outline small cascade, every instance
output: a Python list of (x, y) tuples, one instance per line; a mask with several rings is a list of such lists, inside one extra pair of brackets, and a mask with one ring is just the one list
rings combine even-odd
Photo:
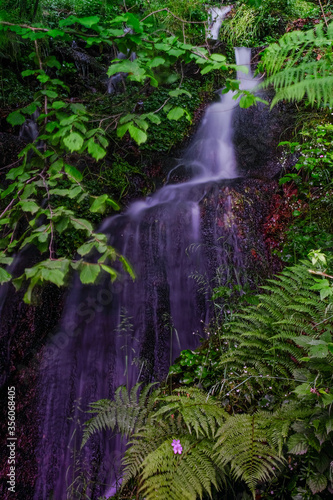
[[(122, 384), (133, 386), (137, 381), (160, 380), (166, 375), (170, 364), (182, 349), (194, 349), (198, 344), (198, 335), (213, 316), (212, 303), (203, 286), (215, 277), (216, 269), (220, 270), (226, 285), (234, 269), (240, 270), (244, 264), (239, 242), (239, 233), (232, 216), (232, 207), (228, 184), (238, 175), (232, 139), (232, 113), (236, 104), (231, 93), (221, 96), (221, 101), (209, 107), (195, 137), (181, 163), (192, 171), (191, 179), (183, 183), (166, 185), (146, 200), (134, 202), (124, 214), (107, 219), (100, 230), (108, 235), (109, 243), (129, 259), (137, 275), (135, 283), (124, 272), (112, 286), (108, 279), (96, 286), (82, 286), (77, 277), (68, 299), (60, 331), (46, 348), (40, 381), (41, 442), (37, 453), (39, 468), (34, 500), (46, 500), (53, 491), (53, 498), (75, 500), (83, 492), (92, 499), (111, 491), (116, 476), (113, 470), (119, 459), (115, 456), (122, 450), (119, 438), (97, 435), (79, 452), (82, 435), (82, 424), (87, 418), (88, 404), (102, 398), (112, 398), (115, 389)], [(236, 49), (237, 62), (250, 68), (251, 49)], [(256, 84), (249, 68), (249, 73), (238, 72), (242, 87), (247, 88)], [(73, 488), (66, 498), (66, 489), (71, 483)], [(221, 181), (225, 194), (221, 197)], [(217, 221), (217, 212), (223, 216)]]
[(38, 126), (37, 124), (37, 120), (40, 114), (38, 110), (36, 110), (31, 117), (31, 118), (26, 119), (26, 120), (22, 125), (20, 128), (19, 134), (19, 138), (24, 141), (30, 143), (34, 142), (37, 138), (39, 134)]
[(231, 11), (233, 7), (232, 5), (228, 5), (220, 8), (215, 6), (210, 8), (208, 11), (208, 18), (209, 26), (207, 34), (207, 38), (214, 40), (218, 40), (219, 34), (220, 29), (223, 21), (227, 14)]
[[(108, 94), (113, 94), (121, 90), (121, 89), (124, 85), (124, 80), (127, 76), (127, 73), (121, 72), (115, 74), (107, 79), (107, 90)], [(118, 59), (122, 60), (127, 59), (128, 55), (127, 53), (127, 55), (121, 52), (117, 52), (116, 59)], [(129, 60), (133, 62), (136, 58), (136, 53), (133, 51), (130, 55)]]

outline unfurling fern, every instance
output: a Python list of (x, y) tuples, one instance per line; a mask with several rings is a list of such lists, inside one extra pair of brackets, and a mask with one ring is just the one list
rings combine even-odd
[(306, 96), (311, 105), (333, 106), (333, 78), (332, 55), (333, 31), (333, 22), (326, 29), (320, 24), (316, 28), (305, 32), (295, 31), (285, 34), (278, 43), (272, 44), (265, 50), (259, 68), (267, 71), (267, 79), (262, 85), (266, 87), (272, 84), (276, 90), (276, 94), (272, 102), (272, 107), (281, 100), (300, 101)]
[(301, 359), (307, 353), (304, 349), (302, 340), (305, 335), (316, 338), (332, 323), (332, 314), (333, 304), (321, 300), (317, 291), (311, 289), (315, 282), (312, 275), (308, 271), (311, 266), (310, 261), (304, 261), (302, 264), (286, 269), (274, 280), (268, 280), (272, 284), (261, 287), (269, 293), (259, 295), (259, 304), (255, 306), (248, 306), (244, 312), (235, 316), (235, 320), (231, 323), (224, 337), (238, 347), (231, 348), (221, 361), (221, 366), (230, 364), (235, 372), (237, 367), (241, 373), (247, 367), (247, 374), (252, 375), (290, 377)]

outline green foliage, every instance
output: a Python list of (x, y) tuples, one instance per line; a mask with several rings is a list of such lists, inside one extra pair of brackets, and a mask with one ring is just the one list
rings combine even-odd
[(269, 46), (263, 53), (260, 68), (268, 73), (263, 86), (266, 87), (272, 84), (276, 90), (276, 94), (272, 102), (272, 107), (281, 100), (300, 101), (306, 97), (309, 104), (318, 106), (327, 106), (332, 107), (333, 101), (332, 52), (333, 22), (326, 28), (321, 24), (315, 28), (305, 32), (295, 31), (286, 34), (276, 43)]
[[(80, 17), (73, 15), (59, 21), (58, 27), (46, 28), (0, 22), (3, 33), (12, 32), (23, 39), (34, 43), (35, 52), (30, 56), (35, 65), (23, 71), (22, 76), (29, 78), (36, 77), (37, 89), (32, 103), (9, 114), (8, 121), (14, 127), (21, 126), (36, 110), (41, 110), (38, 120), (40, 134), (33, 144), (28, 144), (20, 154), (21, 160), (8, 173), (0, 194), (5, 206), (0, 217), (5, 237), (1, 241), (1, 255), (4, 259), (28, 244), (34, 244), (42, 254), (48, 252), (50, 261), (67, 258), (63, 251), (56, 253), (56, 237), (60, 234), (75, 230), (89, 238), (87, 247), (102, 255), (96, 264), (72, 259), (69, 265), (58, 269), (57, 273), (63, 273), (62, 279), (49, 278), (51, 274), (36, 267), (36, 273), (24, 272), (15, 283), (19, 289), (25, 280), (31, 282), (23, 300), (30, 302), (33, 287), (49, 280), (63, 286), (71, 268), (78, 269), (82, 283), (94, 283), (102, 271), (107, 271), (114, 280), (116, 274), (107, 261), (113, 261), (117, 256), (116, 252), (108, 245), (104, 236), (95, 233), (89, 219), (80, 217), (80, 205), (89, 200), (91, 214), (101, 214), (109, 207), (118, 210), (118, 205), (105, 193), (92, 194), (85, 186), (82, 173), (73, 164), (73, 154), (90, 155), (97, 162), (105, 158), (108, 141), (102, 125), (103, 119), (94, 129), (90, 124), (94, 120), (87, 109), (82, 103), (73, 103), (65, 97), (70, 88), (57, 76), (63, 67), (52, 53), (43, 60), (41, 56), (41, 43), (59, 39), (63, 42), (70, 42), (74, 34), (86, 43), (87, 47), (117, 44), (118, 50), (130, 54), (136, 51), (137, 59), (122, 59), (114, 61), (108, 71), (109, 76), (122, 72), (126, 73), (128, 81), (136, 82), (142, 86), (148, 83), (156, 88), (163, 79), (163, 71), (172, 72), (179, 57), (185, 63), (196, 63), (203, 74), (208, 72), (234, 69), (236, 65), (228, 65), (224, 56), (210, 55), (207, 49), (180, 42), (177, 37), (155, 32), (147, 19), (142, 21), (132, 13), (128, 12), (109, 20), (108, 25), (100, 23), (100, 16)], [(178, 103), (179, 98), (191, 98), (191, 94), (181, 85), (168, 91), (168, 96), (159, 108), (145, 113), (128, 113), (128, 109), (111, 117), (117, 125), (117, 135), (122, 138), (127, 133), (139, 144), (146, 143), (148, 127), (161, 125), (160, 112), (173, 123), (182, 120), (191, 121), (191, 116), (187, 109)], [(59, 198), (72, 200), (74, 207), (59, 202)], [(129, 264), (121, 257), (124, 268), (134, 276)], [(82, 238), (77, 237), (76, 249), (83, 243)], [(75, 245), (71, 247), (70, 253), (74, 253)], [(42, 200), (47, 200), (46, 206), (42, 205)], [(124, 24), (130, 29), (123, 31)]]
[(262, 287), (269, 293), (258, 296), (259, 304), (255, 306), (248, 306), (242, 314), (237, 314), (233, 321), (228, 324), (224, 338), (234, 345), (229, 352), (221, 361), (223, 365), (232, 364), (233, 369), (239, 371), (240, 379), (244, 380), (250, 376), (265, 376), (290, 377), (305, 354), (303, 348), (302, 340), (305, 335), (312, 339), (316, 339), (329, 328), (332, 306), (321, 300), (316, 289), (313, 274), (309, 273), (310, 262), (304, 261), (301, 265), (285, 269), (275, 280), (269, 280), (270, 284)]
[(217, 441), (215, 447), (219, 452), (218, 465), (223, 466), (230, 463), (233, 476), (237, 480), (242, 479), (249, 487), (255, 499), (256, 497), (255, 491), (258, 483), (267, 481), (271, 476), (274, 468), (279, 468), (283, 461), (278, 452), (272, 444), (267, 433), (266, 427), (271, 423), (272, 415), (264, 412), (258, 412), (253, 415), (236, 415), (227, 418), (226, 422), (220, 427), (217, 436)]
[(289, 262), (295, 259), (306, 256), (312, 248), (321, 247), (324, 251), (331, 248), (333, 241), (332, 234), (333, 230), (332, 223), (333, 210), (331, 193), (332, 187), (333, 161), (332, 152), (333, 126), (329, 123), (323, 121), (314, 120), (309, 125), (305, 125), (300, 134), (300, 142), (284, 142), (280, 144), (298, 155), (298, 160), (291, 171), (284, 174), (280, 180), (280, 184), (286, 184), (295, 188), (296, 192), (294, 205), (296, 209), (296, 203), (301, 203), (302, 209), (293, 211), (294, 216), (286, 229), (286, 240), (284, 244), (282, 256), (285, 261)]

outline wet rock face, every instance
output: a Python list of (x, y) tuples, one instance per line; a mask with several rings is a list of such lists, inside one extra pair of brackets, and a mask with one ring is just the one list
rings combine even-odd
[[(278, 147), (279, 143), (288, 137), (288, 131), (293, 124), (295, 111), (292, 105), (286, 105), (282, 103), (277, 104), (271, 111), (268, 105), (261, 104), (245, 109), (239, 108), (235, 110), (233, 127), (234, 131), (233, 139), (235, 147), (237, 162), (240, 173), (248, 177), (255, 177), (261, 179), (270, 179), (277, 175), (281, 169), (280, 159), (281, 151)], [(267, 92), (261, 96), (270, 102), (273, 93)]]
[(22, 149), (26, 146), (26, 142), (19, 139), (19, 137), (11, 135), (12, 134), (4, 133), (0, 132), (0, 168), (4, 168), (4, 167), (8, 166), (17, 161), (17, 156)]

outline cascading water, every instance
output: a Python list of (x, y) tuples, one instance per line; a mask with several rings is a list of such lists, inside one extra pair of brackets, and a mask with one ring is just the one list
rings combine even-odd
[(207, 35), (209, 39), (218, 40), (220, 30), (223, 20), (226, 16), (232, 9), (233, 7), (232, 5), (228, 5), (220, 8), (215, 6), (216, 7), (211, 7), (208, 11), (208, 15), (209, 27)]
[[(107, 439), (105, 435), (92, 438), (79, 455), (79, 450), (82, 433), (78, 422), (86, 420), (87, 404), (102, 398), (112, 398), (115, 388), (122, 384), (133, 385), (139, 380), (159, 380), (166, 375), (170, 362), (185, 348), (194, 349), (198, 343), (196, 335), (212, 316), (211, 303), (202, 288), (203, 279), (212, 279), (217, 268), (227, 271), (232, 267), (240, 268), (242, 264), (236, 229), (230, 218), (230, 196), (226, 196), (222, 203), (219, 197), (219, 183), (238, 177), (232, 139), (232, 113), (236, 103), (230, 93), (209, 107), (191, 146), (185, 154), (181, 163), (192, 170), (192, 180), (179, 184), (167, 185), (145, 200), (133, 203), (125, 213), (106, 220), (100, 230), (109, 235), (109, 242), (130, 261), (138, 277), (134, 283), (125, 273), (113, 286), (106, 281), (97, 286), (81, 286), (77, 277), (67, 302), (61, 330), (46, 348), (40, 383), (41, 442), (37, 452), (39, 468), (34, 500), (47, 500), (53, 491), (53, 499), (66, 500), (66, 487), (72, 483), (71, 500), (81, 497), (75, 493), (75, 488), (94, 499), (110, 490), (116, 478), (112, 466), (117, 463), (116, 451), (122, 452), (118, 437)], [(237, 73), (243, 87), (249, 88), (257, 83), (250, 72), (250, 49), (236, 49), (237, 64), (248, 66), (249, 74)], [(208, 192), (214, 204), (224, 211), (223, 228), (216, 225), (216, 213), (207, 197)], [(87, 487), (82, 476), (90, 483)]]

